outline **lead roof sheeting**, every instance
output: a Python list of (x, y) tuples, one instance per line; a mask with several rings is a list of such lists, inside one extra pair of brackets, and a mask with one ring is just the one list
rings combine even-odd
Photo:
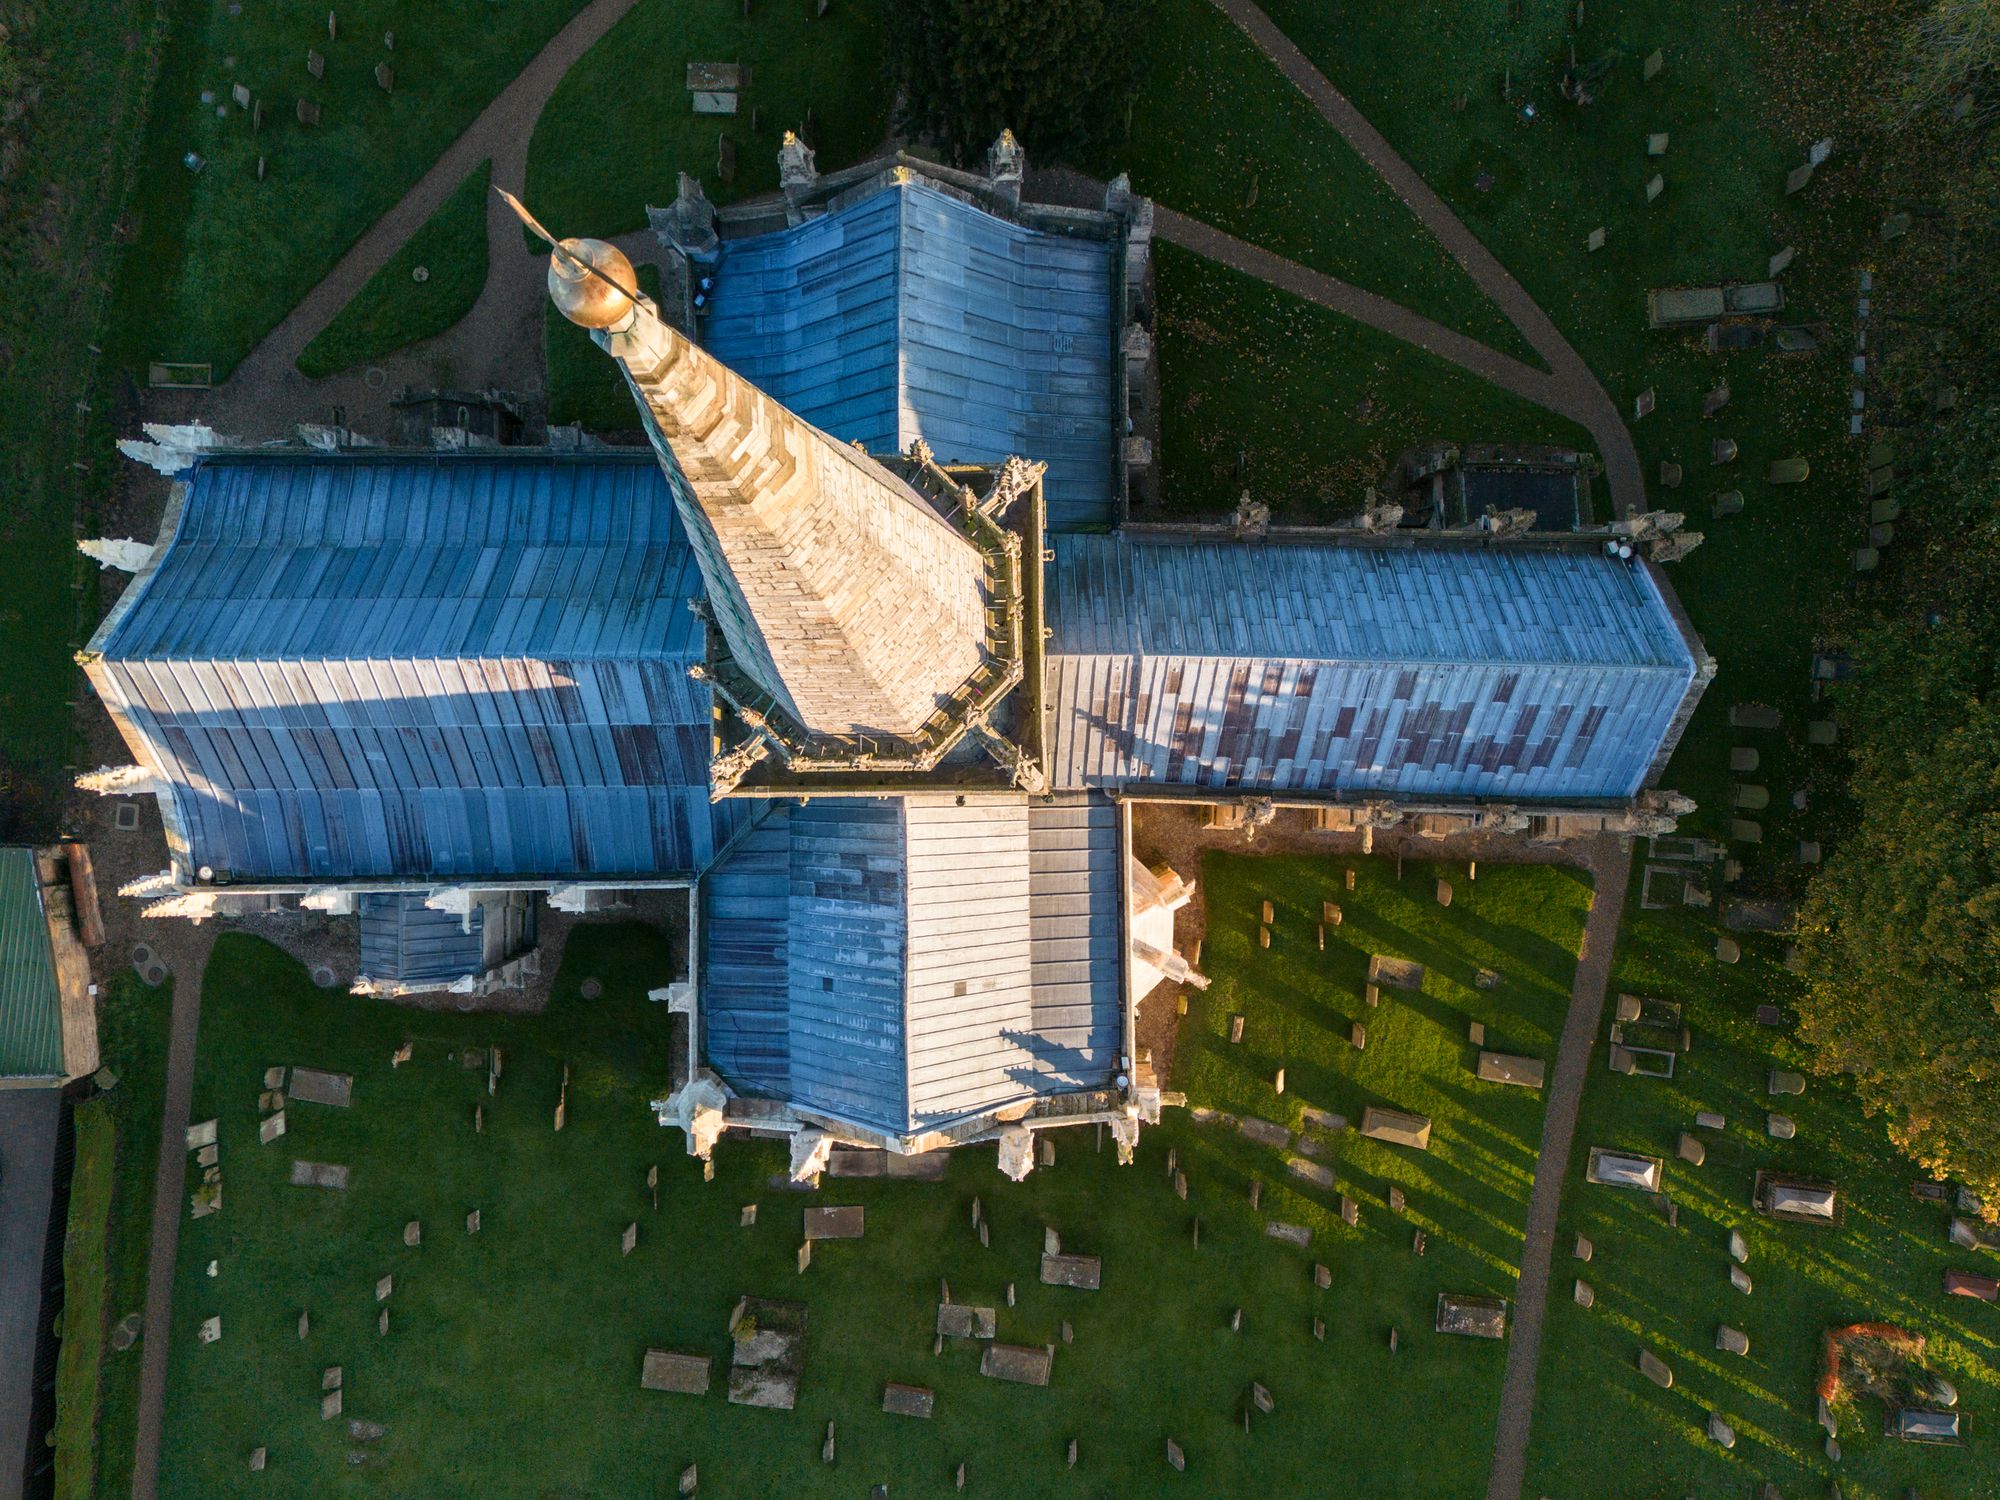
[(709, 1061), (739, 1089), (777, 1095), (888, 1131), (901, 1133), (1030, 1095), (1104, 1085), (1115, 1071), (1120, 1032), (1116, 818), (1108, 801), (1070, 799), (1031, 807), (1024, 799), (916, 798), (880, 800), (828, 798), (776, 809), (705, 879), (704, 1014)]
[(926, 184), (910, 182), (790, 229), (726, 243), (703, 335), (712, 352), (807, 420), (880, 453), (923, 437), (943, 461), (996, 462), (1013, 452), (1049, 463), (1045, 492), (1053, 529), (1110, 524), (1115, 518), (1119, 312), (1113, 306), (1113, 244), (1052, 234), (1006, 221)]
[(60, 1079), (64, 1073), (60, 993), (33, 852), (26, 847), (0, 847), (0, 1078)]
[(431, 909), (420, 894), (373, 893), (360, 896), (356, 902), (360, 936), (359, 973), (374, 979), (447, 983), (484, 972), (484, 906), (473, 904), (469, 923), (457, 913)]
[(646, 459), (371, 459), (342, 455), (206, 459), (194, 470), (174, 543), (104, 647), (108, 697), (142, 738), (189, 831), (193, 862), (244, 877), (661, 875), (699, 871), (748, 815), (738, 805), (708, 803), (709, 692), (686, 676), (705, 644), (684, 599), (701, 587), (664, 475)]
[(1052, 776), (1060, 787), (1113, 786), (1142, 779), (1187, 786), (1535, 799), (1621, 797), (1636, 791), (1695, 671), (1657, 588), (1643, 571), (1587, 553), (1467, 548), (1403, 548), (1062, 537), (1051, 573)]

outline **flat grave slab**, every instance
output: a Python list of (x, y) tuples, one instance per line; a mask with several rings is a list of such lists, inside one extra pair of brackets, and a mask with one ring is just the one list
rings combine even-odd
[(1421, 990), (1425, 971), (1423, 965), (1410, 960), (1374, 954), (1371, 958), (1368, 974), (1369, 981), (1380, 985), (1407, 990)]
[(736, 1325), (728, 1394), (730, 1403), (788, 1411), (794, 1409), (804, 1360), (807, 1310), (800, 1302), (746, 1297), (742, 1303), (742, 1317)]
[(941, 1303), (938, 1308), (936, 1333), (942, 1337), (990, 1340), (995, 1337), (997, 1329), (996, 1313), (994, 1308), (952, 1303)]
[(642, 1389), (700, 1396), (709, 1390), (712, 1359), (708, 1356), (649, 1348), (644, 1355), (641, 1381)]
[(692, 94), (693, 113), (699, 116), (732, 116), (737, 114), (739, 97), (735, 92), (723, 91), (697, 91)]
[(889, 1414), (928, 1419), (933, 1415), (935, 1398), (932, 1389), (892, 1381), (885, 1383), (881, 1410)]
[(1331, 1189), (1335, 1183), (1335, 1174), (1330, 1167), (1302, 1156), (1287, 1157), (1286, 1166), (1291, 1175), (1322, 1189)]
[(1428, 1117), (1372, 1105), (1365, 1108), (1360, 1126), (1361, 1134), (1370, 1138), (1427, 1151), (1432, 1123)]
[(1436, 1332), (1495, 1340), (1504, 1338), (1506, 1329), (1506, 1305), (1501, 1299), (1440, 1292), (1437, 1299), (1435, 1326)]
[(1052, 1369), (1053, 1355), (1046, 1347), (991, 1343), (983, 1350), (980, 1367), (981, 1376), (1012, 1382), (1040, 1386), (1048, 1386)]
[(295, 1159), (291, 1165), (291, 1185), (318, 1187), (343, 1191), (348, 1185), (348, 1166)]
[(1546, 1065), (1541, 1059), (1481, 1050), (1477, 1064), (1477, 1076), (1486, 1081), (1532, 1088), (1542, 1088), (1545, 1079)]
[(293, 1067), (291, 1077), (290, 1097), (294, 1100), (321, 1104), (339, 1108), (350, 1108), (353, 1083), (352, 1076), (301, 1067)]
[(1098, 1290), (1101, 1282), (1101, 1260), (1095, 1256), (1063, 1254), (1043, 1254), (1041, 1261), (1040, 1277), (1044, 1284), (1088, 1290)]
[(1238, 1122), (1239, 1133), (1246, 1138), (1263, 1145), (1283, 1150), (1291, 1143), (1291, 1133), (1287, 1128), (1256, 1117), (1245, 1117)]
[(1310, 1244), (1311, 1232), (1310, 1227), (1281, 1221), (1268, 1221), (1265, 1227), (1265, 1236), (1288, 1243), (1300, 1248), (1305, 1248)]
[(689, 62), (686, 68), (686, 87), (690, 92), (705, 91), (735, 91), (744, 87), (744, 70), (740, 64), (719, 62)]
[(864, 1237), (864, 1209), (858, 1206), (825, 1206), (804, 1209), (804, 1237), (807, 1241), (857, 1239)]

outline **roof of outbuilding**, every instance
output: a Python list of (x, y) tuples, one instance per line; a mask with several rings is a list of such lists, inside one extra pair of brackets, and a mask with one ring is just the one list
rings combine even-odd
[(747, 814), (708, 799), (710, 694), (686, 672), (704, 653), (703, 631), (685, 605), (702, 587), (664, 476), (650, 456), (322, 456), (206, 458), (192, 472), (171, 546), (105, 635), (93, 676), (169, 784), (195, 863), (250, 879), (690, 874), (704, 867)]
[(0, 847), (0, 1078), (61, 1079), (64, 1074), (61, 998), (33, 851), (24, 847)]
[(927, 183), (901, 183), (792, 228), (725, 243), (702, 336), (709, 350), (813, 424), (877, 452), (902, 450), (921, 436), (944, 461), (995, 462), (1013, 453), (1049, 463), (1045, 489), (1053, 529), (1108, 524), (1115, 518), (1116, 365), (1121, 313), (1113, 307), (1115, 246), (1106, 240), (1056, 234), (1005, 220)]

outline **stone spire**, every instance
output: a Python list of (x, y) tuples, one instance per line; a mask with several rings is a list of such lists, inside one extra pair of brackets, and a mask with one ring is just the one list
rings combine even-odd
[[(614, 247), (591, 241), (564, 241), (572, 257), (552, 256), (550, 282), (556, 304), (618, 361), (666, 467), (706, 584), (708, 610), (739, 669), (806, 733), (817, 736), (913, 736), (985, 663), (986, 624), (985, 560), (979, 550), (914, 491), (875, 462), (811, 426), (667, 325), (635, 287), (631, 266)], [(610, 288), (582, 285), (600, 274)]]

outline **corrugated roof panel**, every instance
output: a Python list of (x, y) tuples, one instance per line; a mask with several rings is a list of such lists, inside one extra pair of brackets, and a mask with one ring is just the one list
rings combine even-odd
[(1050, 575), (1052, 774), (1059, 787), (1114, 786), (1134, 779), (1229, 788), (1551, 799), (1625, 797), (1636, 791), (1694, 675), (1694, 663), (1657, 588), (1645, 570), (1580, 550), (1230, 542), (1200, 538), (1057, 537)]
[(32, 850), (22, 847), (0, 847), (0, 1079), (60, 1079), (64, 1072), (60, 993)]
[(996, 462), (1014, 452), (1049, 463), (1045, 491), (1052, 529), (1105, 525), (1115, 519), (1117, 345), (1122, 315), (1112, 304), (1115, 247), (1106, 241), (1056, 235), (1007, 221), (927, 184), (909, 182), (787, 230), (725, 243), (703, 336), (710, 351), (805, 418), (845, 441), (859, 440), (873, 451), (901, 450), (920, 436), (946, 461)]

